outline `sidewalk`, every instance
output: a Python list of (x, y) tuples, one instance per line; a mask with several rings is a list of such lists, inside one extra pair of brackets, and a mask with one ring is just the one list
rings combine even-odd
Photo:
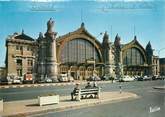
[(0, 114), (0, 116), (4, 116), (19, 117), (24, 117), (28, 115), (41, 114), (53, 111), (61, 111), (67, 109), (74, 109), (82, 107), (90, 106), (94, 106), (99, 104), (112, 103), (127, 100), (131, 99), (135, 99), (139, 97), (135, 94), (128, 92), (122, 92), (121, 94), (118, 92), (102, 92), (101, 95), (100, 99), (86, 99), (79, 101), (70, 101), (71, 97), (69, 96), (61, 96), (60, 99), (60, 103), (58, 104), (42, 106), (40, 107), (37, 103), (37, 99), (30, 100), (16, 101), (8, 102), (4, 102), (4, 109), (3, 113)]
[[(81, 84), (85, 84), (88, 82), (86, 81), (75, 81), (73, 82), (67, 82), (53, 83), (49, 83), (35, 84), (21, 84), (7, 85), (0, 85), (0, 89), (16, 88), (31, 87), (36, 87), (51, 86), (62, 86), (71, 85), (75, 85), (77, 83)], [(97, 81), (98, 85), (100, 83), (112, 83), (112, 81)]]

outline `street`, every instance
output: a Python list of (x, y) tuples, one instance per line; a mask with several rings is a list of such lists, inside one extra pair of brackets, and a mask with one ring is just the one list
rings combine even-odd
[[(163, 82), (165, 81), (148, 81), (144, 82), (136, 82), (122, 83), (123, 90), (126, 91), (130, 91), (135, 93), (142, 97), (141, 98), (134, 100), (125, 101), (123, 102), (113, 103), (102, 105), (90, 107), (80, 108), (82, 109), (70, 110), (60, 112), (56, 112), (48, 113), (44, 115), (37, 115), (35, 116), (46, 117), (55, 117), (53, 116), (60, 117), (105, 117), (163, 117), (165, 114), (165, 90), (156, 90), (151, 87), (153, 86), (164, 85)], [(114, 83), (116, 84), (112, 84), (102, 85), (104, 91), (118, 90), (118, 83)]]
[[(152, 88), (155, 86), (161, 86), (165, 85), (163, 80), (158, 80), (156, 81), (142, 81), (126, 82), (118, 83), (120, 82), (112, 83), (102, 83), (98, 85), (102, 87), (102, 91), (120, 91), (119, 86), (121, 86), (122, 90), (122, 91), (126, 91), (136, 93), (136, 94), (141, 97), (138, 99), (121, 102), (115, 103), (109, 103), (102, 105), (93, 106), (91, 107), (79, 108), (75, 110), (71, 109), (63, 111), (56, 112), (46, 113), (43, 115), (35, 115), (33, 116), (50, 117), (55, 117), (53, 116), (62, 117), (78, 117), (76, 116), (82, 117), (86, 116), (87, 117), (163, 117), (165, 109), (165, 90), (160, 90)], [(69, 95), (72, 90), (74, 86), (75, 85), (67, 85), (65, 86), (52, 86), (36, 87), (16, 88), (0, 89), (0, 97), (1, 97), (6, 101), (23, 100), (28, 99), (32, 99), (37, 98), (38, 95), (42, 95), (52, 93), (56, 93), (62, 95)], [(85, 85), (81, 85), (82, 88)]]
[[(34, 87), (30, 87), (16, 88), (0, 89), (0, 97), (4, 99), (4, 101), (10, 101), (19, 100), (32, 99), (37, 98), (37, 96), (51, 93), (55, 93), (61, 95), (70, 95), (70, 92), (73, 90), (74, 86), (75, 85), (65, 85), (61, 86), (52, 86)], [(159, 86), (164, 85), (164, 81), (162, 80), (158, 80), (156, 81), (145, 81), (143, 82), (139, 81), (129, 82), (125, 82), (121, 83), (122, 89), (124, 91), (132, 91), (138, 94), (141, 93), (143, 94), (143, 91), (146, 90), (152, 89), (153, 86)], [(115, 91), (119, 90), (119, 87), (120, 83), (118, 82), (114, 83), (100, 83), (99, 85), (102, 89), (100, 90), (105, 91)], [(80, 86), (84, 87), (84, 85), (82, 85)]]

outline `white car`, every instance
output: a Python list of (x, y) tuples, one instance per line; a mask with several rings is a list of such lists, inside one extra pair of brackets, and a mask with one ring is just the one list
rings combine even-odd
[(71, 76), (69, 77), (68, 78), (69, 83), (70, 82), (74, 82), (74, 80), (72, 76)]
[(146, 76), (146, 74), (143, 78), (143, 80), (152, 80), (152, 77), (150, 76)]
[(60, 82), (67, 82), (68, 80), (67, 74), (60, 74), (59, 78), (58, 78)]
[(12, 84), (21, 84), (21, 80), (19, 79), (13, 79)]
[(48, 83), (52, 83), (54, 81), (52, 79), (48, 78), (44, 80), (46, 81), (44, 82)]
[(122, 80), (122, 81), (127, 82), (134, 81), (134, 78), (133, 78), (129, 76), (124, 76)]

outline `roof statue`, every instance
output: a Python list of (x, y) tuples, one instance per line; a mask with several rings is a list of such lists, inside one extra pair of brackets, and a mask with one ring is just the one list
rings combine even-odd
[(42, 39), (43, 37), (43, 35), (41, 31), (39, 34), (39, 38)]
[(81, 23), (81, 28), (84, 28), (85, 26), (84, 22)]
[(115, 46), (120, 46), (120, 40), (121, 40), (118, 34), (117, 34), (115, 38), (115, 43), (114, 41)]
[(135, 34), (134, 39), (136, 42), (137, 40), (137, 36)]
[(109, 38), (109, 34), (108, 36), (107, 31), (105, 31), (104, 36), (104, 38), (108, 39)]
[(146, 47), (146, 49), (152, 50), (152, 47), (150, 41), (149, 41)]
[(24, 34), (24, 29), (22, 29), (22, 34)]
[(51, 17), (47, 23), (47, 31), (48, 33), (52, 33), (53, 32), (54, 22)]
[(107, 31), (105, 31), (103, 38), (103, 43), (108, 43), (109, 45), (109, 34), (108, 36)]

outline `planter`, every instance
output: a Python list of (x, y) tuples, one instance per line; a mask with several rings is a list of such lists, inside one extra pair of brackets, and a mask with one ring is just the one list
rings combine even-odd
[(48, 95), (44, 96), (38, 96), (38, 103), (40, 106), (52, 104), (58, 104), (59, 102), (59, 95)]
[(3, 99), (0, 99), (0, 112), (3, 112)]

